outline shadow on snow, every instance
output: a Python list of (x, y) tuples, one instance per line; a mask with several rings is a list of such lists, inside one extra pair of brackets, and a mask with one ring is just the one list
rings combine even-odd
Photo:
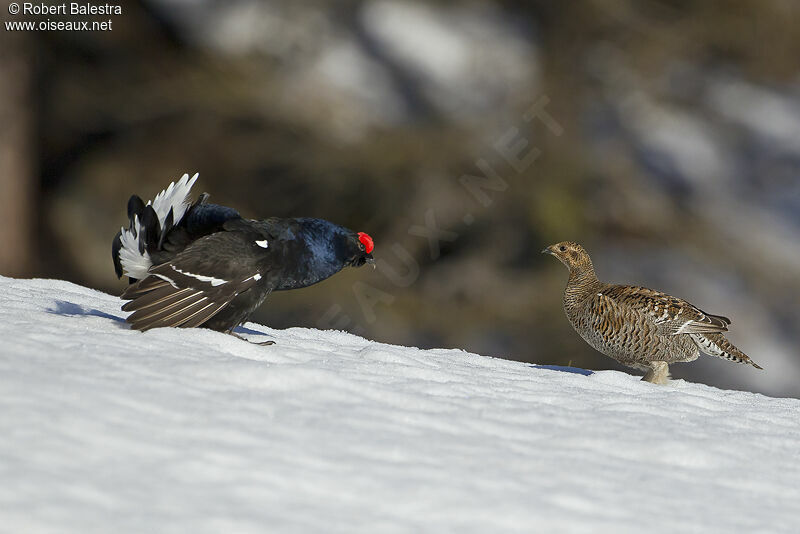
[(554, 371), (563, 372), (588, 376), (593, 374), (593, 371), (585, 369), (565, 366), (549, 365), (531, 365), (532, 368), (549, 370)]
[(124, 318), (106, 313), (96, 309), (89, 308), (85, 308), (77, 304), (56, 299), (54, 308), (48, 308), (46, 312), (58, 315), (67, 316), (94, 316), (109, 319), (119, 323), (125, 323)]

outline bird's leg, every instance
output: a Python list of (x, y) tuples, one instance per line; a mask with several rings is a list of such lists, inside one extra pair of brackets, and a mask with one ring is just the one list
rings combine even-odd
[(275, 341), (271, 340), (262, 342), (255, 342), (251, 341), (235, 332), (232, 330), (226, 331), (226, 333), (244, 341), (254, 344), (262, 346), (266, 346), (275, 344)]
[(654, 361), (649, 363), (650, 368), (641, 380), (656, 384), (668, 384), (670, 375), (668, 365), (665, 361)]

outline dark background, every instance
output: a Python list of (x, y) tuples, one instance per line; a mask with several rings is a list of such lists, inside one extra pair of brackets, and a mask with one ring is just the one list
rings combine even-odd
[[(0, 32), (0, 273), (8, 276), (61, 278), (118, 294), (125, 284), (113, 275), (110, 240), (126, 219), (126, 200), (134, 192), (148, 199), (185, 172), (201, 174), (194, 194), (207, 190), (214, 201), (238, 208), (246, 216), (319, 216), (374, 236), (379, 269), (348, 270), (315, 287), (273, 295), (253, 319), (275, 327), (299, 326), (347, 329), (379, 341), (425, 347), (456, 347), (487, 355), (540, 363), (618, 370), (616, 363), (592, 351), (571, 329), (560, 306), (567, 270), (540, 249), (569, 238), (589, 249), (601, 280), (647, 285), (688, 299), (699, 307), (734, 319), (729, 338), (766, 369), (761, 371), (708, 357), (671, 368), (675, 377), (778, 395), (800, 396), (800, 178), (800, 40), (798, 3), (775, 0), (689, 2), (624, 0), (492, 2), (290, 2), (155, 0), (123, 3), (120, 17), (48, 17), (55, 20), (113, 20), (109, 32)], [(462, 177), (482, 175), (481, 167), (495, 174), (493, 189), (467, 190)], [(9, 16), (4, 0), (0, 20), (39, 20), (47, 17)], [(513, 163), (508, 149), (530, 159)]]

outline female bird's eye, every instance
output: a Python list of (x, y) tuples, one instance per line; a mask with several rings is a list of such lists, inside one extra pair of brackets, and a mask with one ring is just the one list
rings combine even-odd
[(567, 247), (563, 245), (559, 247), (559, 250), (563, 252), (567, 250)]

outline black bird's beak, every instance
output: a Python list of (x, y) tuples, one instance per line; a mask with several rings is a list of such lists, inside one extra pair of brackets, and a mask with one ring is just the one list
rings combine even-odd
[(365, 257), (365, 261), (366, 263), (371, 265), (374, 270), (376, 267), (376, 263), (374, 258), (370, 255)]

